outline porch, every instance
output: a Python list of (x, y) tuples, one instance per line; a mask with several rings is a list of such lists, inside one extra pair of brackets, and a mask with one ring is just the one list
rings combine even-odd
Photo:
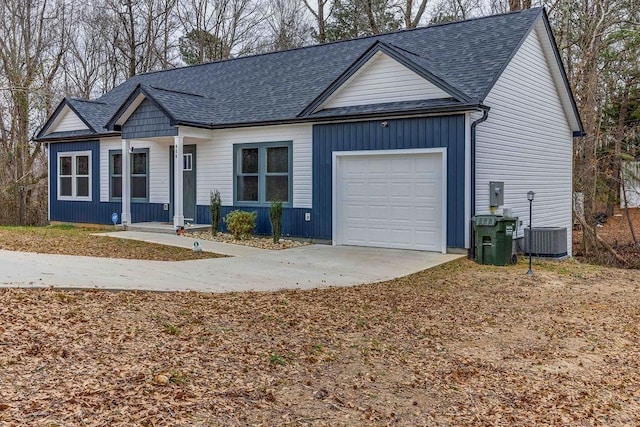
[[(176, 226), (171, 222), (140, 222), (136, 223), (133, 223), (126, 226), (126, 230), (129, 231), (148, 232), (170, 234), (176, 234)], [(208, 231), (212, 228), (210, 224), (193, 224), (185, 222), (184, 226), (185, 232), (191, 232)]]
[[(208, 192), (198, 195), (196, 146), (205, 142), (211, 142), (209, 134), (191, 132), (179, 127), (177, 136), (149, 136), (102, 142), (100, 147), (102, 160), (101, 186), (108, 195), (109, 200), (121, 201), (120, 214), (121, 223), (129, 230), (138, 229), (145, 231), (151, 229), (159, 232), (174, 233), (177, 227), (183, 226), (190, 229), (198, 227), (207, 227), (208, 217), (198, 218), (198, 196), (201, 205), (208, 204)], [(110, 170), (104, 171), (106, 165)], [(130, 174), (121, 172), (129, 170)]]

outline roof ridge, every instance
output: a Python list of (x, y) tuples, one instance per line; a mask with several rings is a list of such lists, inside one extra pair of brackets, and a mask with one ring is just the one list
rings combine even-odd
[(442, 23), (428, 24), (424, 26), (412, 28), (407, 28), (389, 32), (364, 36), (324, 43), (313, 44), (290, 49), (267, 52), (218, 60), (197, 64), (180, 66), (168, 69), (151, 71), (143, 73), (137, 74), (131, 78), (161, 73), (190, 68), (209, 66), (213, 64), (225, 63), (244, 59), (261, 57), (289, 52), (315, 48), (360, 40), (374, 39), (388, 35), (428, 30), (429, 29), (472, 22), (509, 15), (513, 15), (525, 13), (530, 13), (533, 11), (539, 12), (544, 7), (532, 7), (532, 8), (498, 14), (481, 16), (467, 19), (460, 21), (454, 21)]

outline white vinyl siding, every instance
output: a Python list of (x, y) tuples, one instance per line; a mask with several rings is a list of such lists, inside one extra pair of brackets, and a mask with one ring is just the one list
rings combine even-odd
[[(223, 206), (233, 206), (233, 145), (246, 143), (292, 141), (293, 168), (292, 188), (294, 208), (312, 208), (312, 124), (303, 125), (287, 125), (207, 131), (197, 131), (198, 138), (185, 137), (184, 145), (196, 145), (196, 204), (209, 206), (210, 190), (220, 190)], [(170, 196), (169, 156), (170, 148), (173, 144), (173, 137), (160, 142), (147, 140), (131, 140), (130, 144), (135, 149), (149, 148), (149, 203), (171, 203)], [(100, 140), (100, 201), (109, 202), (109, 150), (120, 150), (122, 146), (121, 139), (112, 138)]]
[(72, 110), (67, 107), (64, 107), (60, 114), (59, 120), (49, 129), (47, 133), (72, 131), (79, 130), (84, 130), (89, 129), (86, 125)]
[[(149, 203), (169, 203), (169, 188), (170, 184), (169, 175), (169, 148), (172, 144), (172, 140), (165, 142), (158, 142), (143, 140), (131, 140), (130, 144), (134, 149), (148, 149), (148, 168), (147, 180), (148, 178)], [(122, 150), (122, 143), (120, 139), (103, 139), (100, 143), (100, 202), (109, 202), (109, 150)]]
[(452, 96), (419, 75), (385, 54), (378, 52), (322, 105), (321, 109), (358, 105), (445, 98)]
[(622, 185), (620, 188), (620, 208), (626, 208), (625, 201), (625, 192), (626, 194), (627, 207), (634, 208), (640, 207), (640, 162), (634, 161), (626, 161), (622, 163), (622, 167), (625, 191), (622, 191)]
[(312, 125), (303, 125), (289, 125), (243, 128), (211, 131), (211, 141), (198, 141), (197, 150), (197, 205), (209, 205), (210, 191), (215, 190), (220, 191), (223, 205), (228, 206), (233, 205), (233, 144), (292, 141), (293, 169), (292, 187), (294, 208), (312, 208)]
[(485, 104), (491, 108), (488, 120), (477, 126), (476, 166), (476, 210), (478, 214), (489, 213), (489, 181), (505, 181), (504, 206), (512, 208), (514, 215), (519, 217), (525, 226), (529, 223), (529, 205), (526, 193), (531, 190), (536, 193), (533, 205), (533, 225), (567, 227), (568, 235), (567, 249), (571, 255), (572, 211), (572, 132), (547, 60), (540, 41), (540, 37), (548, 37), (543, 27), (538, 26), (529, 35), (486, 98)]

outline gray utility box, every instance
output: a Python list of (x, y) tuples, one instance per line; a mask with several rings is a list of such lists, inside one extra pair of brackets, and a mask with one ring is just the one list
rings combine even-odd
[(524, 247), (523, 248), (526, 255), (530, 253), (534, 256), (539, 257), (560, 258), (568, 256), (567, 245), (567, 229), (564, 227), (535, 227), (531, 228), (526, 227), (525, 230)]
[(489, 195), (490, 199), (490, 207), (496, 207), (504, 205), (504, 182), (490, 181), (490, 191)]

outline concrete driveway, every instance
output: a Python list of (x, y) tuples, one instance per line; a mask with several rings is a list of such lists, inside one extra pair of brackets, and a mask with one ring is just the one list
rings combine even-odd
[[(39, 287), (90, 288), (132, 290), (225, 292), (232, 291), (259, 291), (300, 288), (305, 289), (329, 286), (347, 286), (381, 281), (399, 277), (429, 268), (462, 257), (458, 255), (388, 249), (319, 245), (313, 245), (278, 251), (265, 250), (236, 245), (205, 241), (199, 241), (203, 250), (229, 255), (225, 258), (175, 262), (145, 261), (14, 252), (0, 250), (0, 287)], [(166, 234), (131, 232), (116, 232), (109, 235), (191, 248), (193, 239)]]

